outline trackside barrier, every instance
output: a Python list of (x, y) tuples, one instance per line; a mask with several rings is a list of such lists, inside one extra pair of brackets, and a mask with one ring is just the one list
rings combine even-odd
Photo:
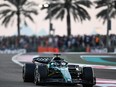
[(39, 46), (38, 48), (38, 52), (59, 52), (59, 49), (58, 48), (50, 47), (45, 47)]
[(108, 51), (108, 49), (106, 48), (98, 49), (100, 48), (91, 48), (91, 53), (107, 53)]
[(14, 50), (8, 49), (4, 49), (6, 50), (0, 50), (0, 53), (3, 54), (13, 54), (22, 53), (26, 53), (26, 49), (12, 49)]

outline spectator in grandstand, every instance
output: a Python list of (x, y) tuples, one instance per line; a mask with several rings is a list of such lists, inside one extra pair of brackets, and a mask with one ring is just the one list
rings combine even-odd
[[(84, 50), (88, 47), (93, 48), (105, 48), (106, 46), (106, 35), (86, 35), (70, 36), (71, 37), (64, 36), (60, 36), (56, 35), (58, 36), (38, 36), (40, 37), (32, 36), (21, 36), (20, 40), (19, 41), (20, 45), (18, 45), (18, 40), (16, 36), (8, 37), (0, 37), (0, 49), (13, 49), (22, 48), (31, 49), (29, 50), (35, 49), (36, 52), (36, 48), (39, 46), (50, 47), (48, 46), (53, 47), (57, 47), (61, 50), (59, 51), (77, 51), (75, 52), (79, 51), (77, 52), (82, 51), (86, 51)], [(112, 35), (114, 34), (110, 35), (109, 40), (110, 38), (109, 44), (110, 42), (110, 47), (111, 49), (116, 47), (116, 35)]]

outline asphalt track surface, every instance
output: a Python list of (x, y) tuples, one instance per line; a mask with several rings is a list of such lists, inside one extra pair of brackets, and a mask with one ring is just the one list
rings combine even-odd
[[(14, 55), (12, 54), (0, 54), (0, 87), (38, 87), (34, 85), (36, 84), (30, 83), (24, 83), (22, 79), (22, 67), (21, 67), (18, 65), (12, 62), (11, 59)], [(105, 70), (99, 69), (94, 69), (96, 77), (99, 78), (109, 79), (113, 79), (116, 80), (116, 70), (107, 70), (103, 69)], [(59, 84), (57, 85), (52, 85), (38, 86), (39, 87), (60, 87), (58, 86), (63, 87), (68, 87), (66, 86), (62, 86)], [(81, 85), (77, 85), (76, 87), (82, 87)], [(93, 87), (97, 87), (99, 86), (95, 86)], [(68, 86), (71, 87), (73, 86)]]

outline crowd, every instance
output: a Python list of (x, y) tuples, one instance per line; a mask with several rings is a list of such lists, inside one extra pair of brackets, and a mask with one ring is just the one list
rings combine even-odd
[[(17, 36), (6, 37), (2, 37), (1, 35), (0, 40), (0, 48), (1, 50), (8, 49), (13, 49), (24, 48), (28, 50), (29, 51), (37, 51), (37, 49), (39, 46), (50, 47), (55, 47), (59, 48), (61, 52), (69, 52), (67, 51), (76, 52), (82, 52), (86, 51), (86, 49), (87, 47), (92, 48), (105, 48), (107, 46), (106, 41), (106, 35), (85, 35), (69, 36), (70, 37), (64, 36), (57, 36), (59, 35), (54, 36), (50, 35), (52, 36), (37, 36), (39, 37), (33, 36), (21, 36), (19, 40), (17, 37)], [(113, 34), (109, 36), (109, 47), (111, 48), (115, 48), (116, 46), (116, 35), (113, 35)]]

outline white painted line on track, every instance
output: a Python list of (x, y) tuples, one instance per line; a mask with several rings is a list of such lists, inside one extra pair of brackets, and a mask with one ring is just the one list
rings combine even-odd
[(112, 57), (112, 58), (116, 58), (115, 56), (111, 56), (99, 55), (82, 55), (80, 56), (81, 58), (86, 57), (100, 57), (105, 58), (103, 57), (107, 58)]
[(105, 79), (97, 78), (96, 80), (98, 81), (95, 83), (100, 84), (115, 84), (116, 86), (116, 80), (109, 79)]
[(23, 54), (25, 53), (20, 53), (12, 57), (12, 61), (17, 64), (21, 66), (22, 68), (23, 66), (23, 64), (18, 61), (17, 58), (18, 57)]
[(88, 64), (84, 64), (74, 63), (69, 63), (72, 64), (76, 64), (77, 65), (90, 67), (97, 69), (109, 69), (116, 70), (116, 67), (115, 66), (111, 66), (99, 65)]
[(116, 87), (116, 85), (114, 84), (100, 84), (95, 86), (99, 87)]

